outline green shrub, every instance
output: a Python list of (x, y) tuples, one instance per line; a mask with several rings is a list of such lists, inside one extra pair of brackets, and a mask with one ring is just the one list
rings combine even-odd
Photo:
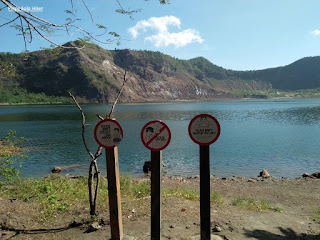
[(239, 196), (233, 199), (235, 200), (232, 201), (232, 205), (241, 208), (251, 210), (270, 210), (271, 208), (269, 205), (268, 201), (264, 199), (260, 199), (258, 200), (252, 197), (248, 196)]
[(17, 147), (20, 143), (24, 141), (24, 138), (17, 138), (16, 135), (16, 131), (10, 130), (9, 132), (4, 139), (0, 140), (0, 185), (2, 185), (6, 183), (11, 183), (14, 179), (15, 177), (19, 176), (20, 172), (17, 168), (22, 168), (20, 159), (28, 158), (26, 157), (28, 156), (23, 153), (21, 148)]

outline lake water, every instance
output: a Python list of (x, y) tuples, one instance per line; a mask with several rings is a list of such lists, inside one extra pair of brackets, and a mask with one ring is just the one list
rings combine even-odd
[[(267, 169), (272, 176), (281, 177), (299, 177), (305, 172), (313, 173), (320, 170), (320, 99), (273, 99), (271, 100), (224, 100), (185, 102), (142, 103), (118, 104), (114, 115), (123, 128), (124, 137), (119, 147), (119, 163), (121, 173), (136, 175), (143, 175), (142, 167), (145, 160), (150, 160), (150, 151), (144, 147), (140, 139), (140, 132), (145, 123), (151, 120), (162, 120), (170, 127), (172, 135), (171, 142), (163, 152), (164, 172), (169, 176), (175, 175), (186, 176), (199, 174), (199, 147), (190, 139), (187, 131), (190, 120), (197, 114), (206, 113), (213, 115), (221, 124), (221, 134), (219, 139), (210, 146), (210, 158), (211, 174), (219, 176), (256, 176), (263, 168)], [(17, 135), (26, 138), (29, 158), (23, 162), (22, 176), (30, 176), (37, 177), (49, 174), (53, 166), (63, 166), (75, 164), (84, 164), (69, 173), (73, 175), (87, 174), (90, 158), (84, 148), (81, 137), (81, 114), (75, 105), (31, 105), (26, 106), (0, 106), (0, 137), (4, 136), (11, 129), (17, 130)], [(99, 104), (81, 104), (87, 119), (86, 136), (89, 147), (92, 152), (96, 152), (97, 146), (93, 136), (93, 129), (99, 121), (95, 114), (103, 116), (110, 111), (111, 105)], [(105, 173), (105, 155), (103, 154), (98, 161), (101, 172)]]

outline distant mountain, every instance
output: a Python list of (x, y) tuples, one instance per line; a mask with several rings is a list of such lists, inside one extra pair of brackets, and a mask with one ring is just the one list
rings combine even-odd
[[(30, 93), (43, 93), (50, 96), (68, 96), (68, 90), (83, 101), (98, 102), (106, 102), (113, 101), (123, 81), (125, 71), (128, 80), (122, 95), (119, 101), (152, 101), (206, 99), (242, 97), (244, 93), (253, 93), (266, 92), (273, 89), (286, 90), (311, 89), (320, 88), (320, 57), (312, 57), (304, 58), (286, 66), (255, 71), (239, 71), (227, 70), (213, 64), (203, 57), (196, 58), (189, 60), (180, 60), (158, 52), (126, 50), (106, 50), (94, 44), (89, 43), (82, 50), (58, 48), (36, 51), (28, 54), (28, 58), (23, 54), (0, 53), (0, 90), (17, 88)], [(80, 41), (66, 43), (66, 46), (83, 46)]]
[(306, 57), (299, 60), (293, 63), (283, 67), (274, 68), (258, 71), (256, 71), (259, 79), (260, 80), (271, 83), (273, 88), (278, 89), (288, 90), (309, 89), (320, 88), (320, 57), (318, 56), (316, 57)]

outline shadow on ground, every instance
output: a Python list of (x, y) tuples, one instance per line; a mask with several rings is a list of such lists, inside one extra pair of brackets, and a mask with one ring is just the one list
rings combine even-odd
[[(3, 226), (1, 226), (1, 230), (11, 231), (16, 233), (8, 239), (10, 239), (15, 237), (20, 234), (38, 234), (49, 233), (53, 233), (60, 232), (68, 230), (72, 228), (76, 228), (84, 224), (79, 223), (76, 223), (74, 222), (65, 227), (48, 229), (36, 229), (30, 230), (20, 229), (10, 228)], [(1, 240), (1, 235), (0, 238)]]
[(280, 227), (278, 229), (280, 230), (282, 234), (280, 235), (263, 230), (254, 230), (250, 231), (245, 229), (245, 235), (248, 237), (254, 238), (258, 240), (306, 240), (320, 240), (320, 235), (312, 235), (303, 233), (299, 234), (290, 228), (285, 229)]

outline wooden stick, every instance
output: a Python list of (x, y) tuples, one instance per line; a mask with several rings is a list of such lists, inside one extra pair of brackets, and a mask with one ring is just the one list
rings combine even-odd
[(108, 186), (109, 204), (110, 220), (111, 234), (112, 240), (118, 240), (122, 239), (123, 235), (122, 218), (121, 201), (120, 192), (120, 181), (119, 170), (118, 157), (118, 153), (117, 146), (113, 148), (106, 148), (106, 156), (107, 170)]

